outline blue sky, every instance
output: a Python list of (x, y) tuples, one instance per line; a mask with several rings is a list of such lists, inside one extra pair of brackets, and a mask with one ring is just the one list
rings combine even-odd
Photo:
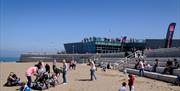
[(51, 52), (64, 49), (63, 44), (70, 42), (81, 41), (85, 37), (89, 37), (93, 36), (114, 38), (123, 36), (127, 36), (129, 38), (145, 39), (148, 38), (156, 38), (161, 39), (165, 37), (169, 23), (176, 22), (177, 24), (175, 29), (174, 38), (180, 38), (180, 0), (0, 0), (0, 56), (19, 56), (19, 54), (26, 52)]

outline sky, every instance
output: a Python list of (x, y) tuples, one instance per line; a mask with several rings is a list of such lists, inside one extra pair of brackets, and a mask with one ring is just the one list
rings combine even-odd
[(21, 53), (32, 52), (55, 52), (58, 50), (64, 50), (63, 43), (76, 42), (80, 41), (86, 37), (93, 37), (91, 36), (101, 37), (114, 38), (123, 36), (127, 36), (127, 38), (146, 39), (154, 39), (156, 38), (161, 39), (165, 38), (168, 26), (171, 22), (175, 22), (176, 26), (174, 34), (174, 38), (180, 39), (180, 0), (0, 0), (0, 57), (11, 57), (20, 56)]

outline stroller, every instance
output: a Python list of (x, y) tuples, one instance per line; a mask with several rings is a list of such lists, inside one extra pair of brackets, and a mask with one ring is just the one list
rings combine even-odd
[(38, 90), (42, 90), (47, 89), (49, 88), (49, 84), (48, 81), (49, 77), (47, 72), (45, 72), (40, 75), (38, 75), (34, 82), (32, 86), (32, 89)]
[(33, 84), (32, 89), (37, 90), (43, 90), (48, 89), (48, 88), (53, 86), (53, 88), (56, 84), (56, 78), (55, 80), (53, 74), (50, 78), (49, 75), (49, 73), (48, 72), (44, 72), (44, 73), (36, 78)]
[(51, 86), (55, 87), (58, 83), (59, 85), (59, 82), (57, 77), (54, 72), (51, 77), (50, 76), (48, 81), (50, 85)]

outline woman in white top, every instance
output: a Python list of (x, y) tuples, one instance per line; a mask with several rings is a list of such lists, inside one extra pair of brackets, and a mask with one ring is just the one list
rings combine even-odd
[(95, 76), (96, 67), (94, 61), (93, 62), (90, 58), (90, 67), (91, 65), (90, 74), (90, 80), (96, 80), (96, 74)]
[(142, 60), (140, 60), (139, 63), (139, 74), (140, 76), (144, 76), (144, 64)]

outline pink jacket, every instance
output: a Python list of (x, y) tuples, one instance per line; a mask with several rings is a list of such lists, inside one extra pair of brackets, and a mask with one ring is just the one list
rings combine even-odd
[(26, 72), (26, 76), (30, 76), (34, 75), (37, 71), (37, 67), (32, 67), (28, 68)]

